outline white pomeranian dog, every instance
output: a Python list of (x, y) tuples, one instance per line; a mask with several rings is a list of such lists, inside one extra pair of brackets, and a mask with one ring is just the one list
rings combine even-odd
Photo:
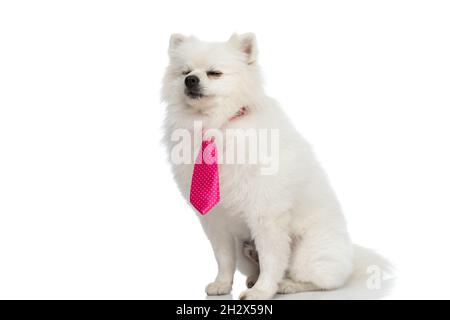
[[(270, 299), (277, 293), (292, 293), (304, 291), (336, 289), (344, 285), (353, 271), (353, 248), (339, 204), (323, 170), (317, 161), (310, 146), (300, 135), (274, 100), (265, 95), (257, 61), (257, 46), (255, 36), (250, 33), (241, 35), (234, 34), (227, 42), (207, 42), (177, 34), (171, 35), (169, 49), (170, 62), (164, 78), (162, 94), (168, 108), (165, 123), (165, 140), (171, 160), (175, 179), (184, 197), (189, 201), (191, 182), (195, 160), (192, 156), (200, 149), (201, 141), (183, 142), (184, 146), (192, 147), (190, 154), (192, 161), (173, 161), (174, 151), (180, 147), (179, 135), (173, 132), (188, 132), (195, 136), (195, 123), (202, 122), (201, 133), (215, 137), (227, 130), (267, 130), (278, 133), (272, 137), (278, 142), (270, 145), (272, 155), (269, 162), (261, 159), (251, 163), (240, 163), (219, 162), (220, 202), (206, 215), (198, 215), (203, 228), (212, 245), (218, 265), (217, 278), (205, 288), (208, 295), (230, 294), (236, 267), (247, 276), (247, 290), (241, 293), (240, 299)], [(223, 148), (217, 147), (219, 158), (228, 152), (227, 136), (223, 140)], [(251, 143), (250, 134), (244, 140)]]

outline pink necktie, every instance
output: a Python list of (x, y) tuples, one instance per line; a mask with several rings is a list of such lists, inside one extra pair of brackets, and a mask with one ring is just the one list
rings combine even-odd
[(195, 163), (192, 177), (190, 193), (190, 203), (203, 215), (207, 214), (220, 200), (219, 177), (218, 173), (217, 152), (216, 144), (211, 140), (202, 140), (202, 146)]

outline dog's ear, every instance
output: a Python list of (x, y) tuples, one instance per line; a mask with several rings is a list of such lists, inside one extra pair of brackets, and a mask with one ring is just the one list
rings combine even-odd
[(185, 42), (185, 41), (189, 38), (181, 34), (175, 33), (171, 35), (169, 43), (169, 54), (175, 50), (181, 43)]
[(257, 49), (256, 36), (252, 33), (247, 33), (240, 35), (234, 33), (230, 38), (228, 42), (233, 45), (235, 46), (244, 53), (246, 54), (247, 58), (247, 63), (250, 64), (256, 62), (257, 56)]

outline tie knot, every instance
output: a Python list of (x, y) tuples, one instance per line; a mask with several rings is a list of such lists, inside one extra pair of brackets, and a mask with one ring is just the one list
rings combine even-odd
[(202, 141), (201, 156), (201, 161), (206, 164), (210, 164), (217, 163), (217, 153), (216, 144), (215, 144), (213, 139), (209, 139), (211, 140), (206, 140)]

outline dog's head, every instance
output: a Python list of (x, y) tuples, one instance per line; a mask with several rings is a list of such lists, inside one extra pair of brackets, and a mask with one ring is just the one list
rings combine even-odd
[(247, 96), (257, 94), (261, 86), (258, 69), (256, 62), (257, 50), (255, 36), (251, 33), (240, 35), (234, 34), (227, 42), (205, 42), (192, 37), (188, 37), (178, 34), (173, 34), (170, 39), (169, 50), (170, 62), (165, 75), (163, 87), (163, 99), (172, 104), (180, 104), (196, 110), (201, 110), (213, 107), (224, 101), (231, 99), (239, 104), (244, 104)]

